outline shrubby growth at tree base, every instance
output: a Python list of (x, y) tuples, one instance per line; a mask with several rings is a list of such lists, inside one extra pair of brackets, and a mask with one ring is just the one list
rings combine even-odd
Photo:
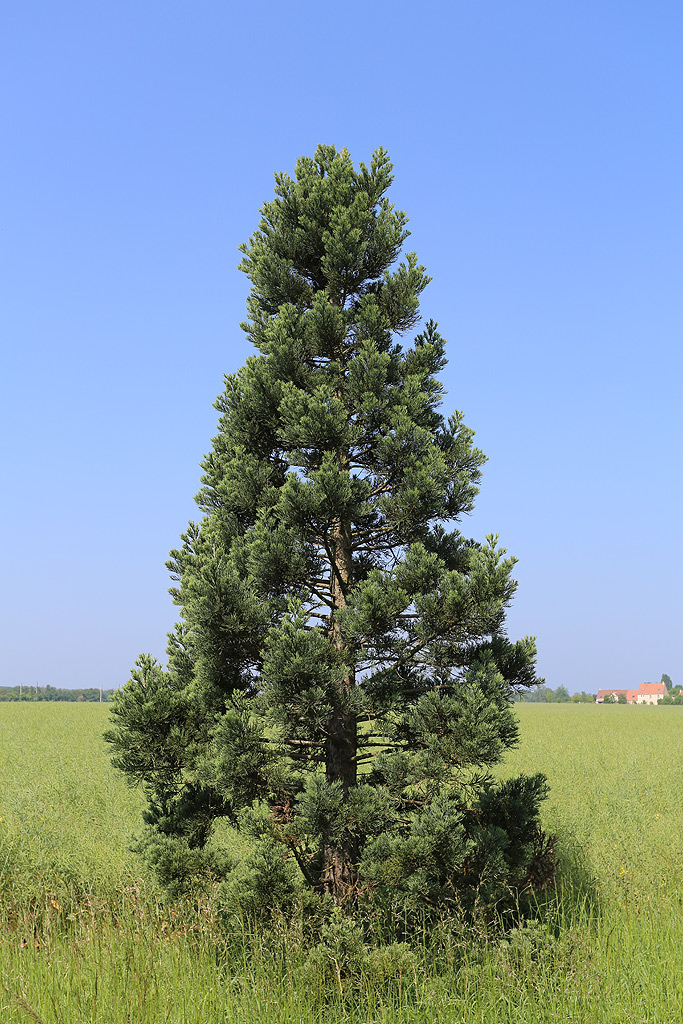
[[(259, 227), (242, 250), (241, 268), (252, 282), (244, 331), (258, 350), (235, 375), (226, 376), (217, 435), (203, 465), (199, 523), (191, 523), (169, 562), (182, 619), (169, 639), (167, 670), (145, 654), (115, 702), (109, 741), (118, 767), (145, 789), (149, 802), (143, 848), (164, 882), (177, 888), (204, 874), (224, 879), (225, 900), (241, 899), (242, 912), (290, 900), (302, 889), (339, 903), (364, 898), (403, 906), (486, 914), (549, 877), (555, 864), (537, 818), (547, 784), (541, 774), (494, 782), (491, 771), (518, 736), (512, 701), (516, 689), (535, 684), (533, 639), (512, 642), (505, 636), (505, 611), (515, 592), (513, 564), (492, 535), (483, 544), (465, 538), (453, 525), (472, 510), (484, 459), (459, 411), (446, 420), (440, 413), (445, 344), (432, 320), (403, 348), (397, 341), (419, 325), (419, 297), (429, 280), (414, 252), (397, 262), (408, 233), (406, 216), (388, 202), (392, 166), (382, 149), (356, 171), (347, 152), (323, 145), (296, 165), (296, 177), (276, 174), (274, 199), (264, 205)], [(227, 818), (248, 840), (249, 854), (242, 861), (220, 853), (209, 839), (219, 818)]]

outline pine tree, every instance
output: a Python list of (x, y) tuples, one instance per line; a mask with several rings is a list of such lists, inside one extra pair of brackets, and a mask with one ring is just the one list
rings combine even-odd
[[(393, 169), (383, 149), (356, 170), (347, 152), (321, 145), (313, 157), (298, 160), (294, 179), (279, 173), (256, 232), (242, 248), (241, 266), (251, 283), (244, 329), (257, 351), (236, 374), (226, 377), (217, 435), (203, 465), (199, 523), (191, 523), (169, 562), (182, 619), (169, 640), (167, 670), (143, 655), (116, 702), (110, 733), (115, 762), (148, 795), (146, 850), (163, 880), (176, 885), (201, 872), (236, 880), (257, 904), (284, 898), (300, 884), (339, 900), (352, 891), (399, 894), (412, 903), (494, 906), (510, 888), (530, 882), (539, 864), (538, 807), (546, 791), (543, 776), (525, 776), (496, 785), (490, 771), (518, 738), (512, 700), (516, 688), (534, 684), (534, 640), (508, 641), (504, 630), (505, 610), (514, 595), (513, 564), (492, 536), (481, 544), (465, 538), (455, 526), (472, 509), (484, 459), (461, 415), (441, 416), (444, 341), (430, 320), (405, 348), (397, 341), (419, 327), (419, 297), (430, 279), (413, 252), (399, 262), (408, 219), (387, 200)], [(219, 854), (209, 841), (217, 819), (226, 818), (249, 838), (251, 852), (243, 863)]]

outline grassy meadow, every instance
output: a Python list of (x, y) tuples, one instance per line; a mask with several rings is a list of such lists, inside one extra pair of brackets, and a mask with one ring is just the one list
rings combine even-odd
[(452, 931), (431, 937), (422, 950), (403, 946), (368, 952), (346, 972), (332, 956), (327, 965), (311, 959), (294, 924), (250, 944), (225, 938), (212, 900), (167, 906), (129, 849), (143, 800), (111, 769), (101, 735), (109, 714), (106, 704), (6, 704), (0, 704), (0, 1016), (1, 1024), (221, 1024), (225, 1022), (387, 1022), (501, 1024), (572, 1022), (579, 1024), (672, 1024), (683, 1019), (683, 800), (683, 711), (679, 708), (578, 705), (518, 705), (522, 742), (505, 762), (504, 773), (543, 770), (549, 777), (552, 792), (544, 810), (545, 826), (558, 835), (562, 869), (557, 887), (536, 922), (501, 938), (478, 942)]

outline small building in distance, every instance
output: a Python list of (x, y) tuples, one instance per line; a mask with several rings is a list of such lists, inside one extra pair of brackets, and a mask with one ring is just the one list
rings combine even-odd
[(612, 697), (616, 702), (621, 694), (625, 695), (626, 702), (630, 704), (657, 704), (669, 693), (664, 682), (657, 683), (641, 683), (637, 690), (620, 688), (599, 689), (596, 696), (596, 703), (603, 703), (606, 697)]

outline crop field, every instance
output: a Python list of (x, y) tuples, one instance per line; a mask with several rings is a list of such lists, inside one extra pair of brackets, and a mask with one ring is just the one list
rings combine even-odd
[(558, 884), (533, 922), (502, 937), (478, 938), (454, 932), (425, 936), (424, 946), (369, 950), (347, 970), (311, 958), (296, 924), (279, 926), (259, 939), (225, 935), (217, 906), (209, 896), (193, 902), (166, 904), (130, 849), (143, 801), (110, 766), (101, 734), (107, 720), (106, 704), (0, 704), (0, 1021), (4, 1024), (221, 1024), (225, 1022), (295, 1022), (531, 1024), (572, 1021), (581, 1024), (675, 1024), (683, 1019), (683, 713), (680, 708), (578, 705), (519, 705), (522, 741), (505, 763), (505, 773), (544, 770), (552, 790), (544, 811), (545, 828), (557, 834), (561, 868)]

